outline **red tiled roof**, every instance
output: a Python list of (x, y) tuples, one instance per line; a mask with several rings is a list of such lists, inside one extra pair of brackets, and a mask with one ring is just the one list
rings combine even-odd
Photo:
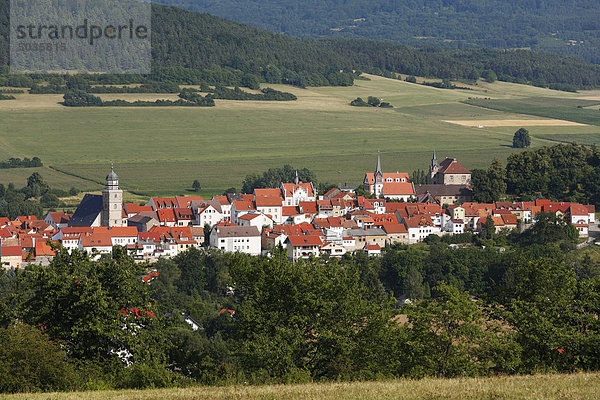
[(237, 201), (237, 200), (233, 202), (233, 207), (235, 207), (235, 209), (239, 211), (242, 210), (256, 210), (252, 201)]
[(137, 237), (138, 233), (137, 228), (135, 227), (111, 227), (108, 233), (112, 237)]
[(280, 189), (255, 189), (254, 193), (256, 205), (258, 207), (277, 207), (281, 206), (284, 200)]
[(388, 196), (406, 196), (415, 195), (414, 187), (412, 183), (408, 182), (401, 182), (399, 183), (395, 182), (389, 183), (384, 181), (383, 188), (383, 195)]
[(176, 199), (178, 207), (186, 207), (186, 208), (191, 206), (192, 201), (204, 201), (205, 199), (201, 196), (176, 196)]
[(305, 201), (303, 202), (299, 202), (299, 207), (303, 214), (316, 214), (318, 213), (317, 204), (316, 202)]
[(322, 242), (320, 236), (308, 235), (303, 235), (301, 236), (289, 236), (288, 239), (292, 245), (292, 246), (296, 247), (305, 246), (322, 246)]
[[(396, 172), (394, 173), (383, 173), (383, 180), (384, 184), (386, 183), (386, 179), (391, 179), (395, 182), (396, 179), (400, 179), (400, 181), (405, 180), (405, 182), (410, 182), (410, 178), (408, 173), (400, 172)], [(374, 173), (366, 173), (366, 180), (367, 178), (369, 184), (374, 184)]]
[(178, 207), (173, 209), (174, 214), (176, 219), (179, 220), (192, 220), (194, 215), (193, 216), (193, 212), (190, 208), (184, 207)]
[(7, 228), (0, 228), (0, 238), (9, 238), (13, 236), (9, 229)]
[(89, 236), (81, 236), (81, 242), (83, 247), (99, 247), (112, 246), (112, 239), (109, 233), (95, 233)]
[(173, 208), (177, 206), (177, 199), (174, 197), (168, 197), (160, 198), (162, 197), (157, 197), (152, 199), (154, 203), (154, 205), (156, 209), (165, 208)]
[(46, 242), (42, 241), (36, 241), (35, 248), (35, 253), (36, 257), (43, 256), (54, 256), (57, 252), (51, 248)]
[(586, 217), (589, 213), (588, 208), (580, 204), (575, 203), (571, 203), (569, 210), (570, 215), (576, 215), (574, 216), (582, 215), (586, 215)]
[(221, 195), (217, 195), (219, 196), (213, 196), (213, 200), (217, 201), (222, 205), (229, 205), (230, 203), (227, 197), (228, 196)]
[(58, 223), (56, 224), (66, 223), (69, 221), (73, 214), (69, 214), (64, 212), (49, 212), (50, 215), (54, 222)]
[(0, 256), (22, 256), (23, 252), (21, 246), (1, 246), (0, 251)]
[(173, 211), (174, 210), (170, 208), (168, 209), (158, 209), (157, 212), (158, 217), (160, 222), (175, 222), (175, 215)]
[(515, 214), (503, 214), (502, 217), (502, 219), (505, 225), (516, 225), (518, 224), (518, 220)]
[(127, 215), (133, 214), (137, 214), (143, 211), (154, 211), (151, 206), (141, 206), (137, 204), (133, 203), (125, 203), (123, 207)]
[(431, 219), (428, 215), (416, 215), (418, 216), (409, 217), (404, 219), (405, 223), (408, 228), (413, 228), (423, 226), (433, 226), (433, 223)]
[(407, 233), (407, 229), (405, 225), (404, 224), (394, 223), (385, 223), (383, 224), (382, 225), (382, 229), (388, 234)]
[(471, 174), (471, 171), (468, 170), (463, 166), (455, 159), (451, 158), (447, 158), (440, 163), (440, 169), (437, 173), (446, 174)]
[(141, 241), (152, 241), (157, 242), (161, 240), (161, 236), (159, 232), (139, 232), (138, 235), (138, 240)]
[(297, 207), (295, 206), (283, 206), (282, 209), (282, 215), (285, 216), (292, 216), (300, 214), (300, 213)]

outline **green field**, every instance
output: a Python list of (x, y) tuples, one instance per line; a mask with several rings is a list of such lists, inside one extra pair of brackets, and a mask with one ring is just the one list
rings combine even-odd
[[(540, 117), (523, 114), (523, 102), (533, 98), (553, 99), (557, 118), (568, 119), (573, 104), (564, 99), (578, 99), (576, 104), (599, 104), (587, 96), (501, 82), (492, 84), (481, 82), (471, 90), (444, 90), (376, 77), (369, 81), (358, 80), (353, 87), (329, 87), (302, 89), (281, 85), (271, 85), (278, 89), (295, 93), (299, 99), (294, 102), (217, 101), (215, 108), (172, 107), (162, 108), (69, 108), (60, 106), (61, 96), (21, 94), (14, 100), (0, 102), (0, 160), (16, 157), (40, 157), (45, 165), (40, 171), (52, 186), (67, 189), (73, 186), (83, 190), (98, 190), (113, 161), (123, 188), (145, 194), (186, 194), (195, 178), (202, 183), (201, 195), (212, 195), (232, 186), (239, 189), (245, 175), (285, 164), (313, 169), (321, 181), (359, 185), (365, 171), (373, 170), (377, 151), (382, 150), (383, 169), (406, 171), (426, 168), (435, 149), (439, 157), (454, 156), (469, 168), (485, 167), (493, 157), (505, 158), (511, 153), (512, 133), (522, 125), (469, 127), (443, 121), (466, 120), (523, 120), (523, 124)], [(528, 126), (534, 147), (575, 140), (584, 143), (595, 143), (600, 134), (600, 123), (584, 126)], [(375, 95), (393, 104), (395, 109), (358, 108), (347, 105), (353, 98)], [(470, 97), (487, 97), (518, 105), (510, 109), (497, 110), (465, 104)], [(14, 170), (0, 170), (0, 183), (13, 182), (21, 187), (32, 169)], [(599, 110), (575, 108), (576, 112), (589, 112), (600, 117)], [(48, 165), (66, 173), (50, 170)]]
[(214, 400), (228, 399), (243, 400), (249, 399), (272, 400), (322, 400), (363, 399), (372, 400), (447, 399), (466, 400), (495, 399), (597, 399), (600, 392), (600, 374), (579, 374), (569, 375), (544, 375), (509, 377), (446, 379), (400, 380), (385, 382), (341, 383), (259, 386), (201, 387), (182, 389), (146, 390), (138, 391), (112, 391), (42, 394), (0, 395), (0, 399), (14, 400), (29, 399), (35, 400), (50, 399), (88, 399), (93, 400), (116, 399), (139, 400)]

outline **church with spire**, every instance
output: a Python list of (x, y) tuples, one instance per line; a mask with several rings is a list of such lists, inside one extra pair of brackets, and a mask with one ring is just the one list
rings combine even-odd
[(123, 192), (119, 188), (118, 181), (118, 177), (111, 165), (111, 170), (106, 177), (105, 189), (103, 190), (101, 195), (89, 194), (85, 195), (69, 222), (69, 226), (76, 227), (123, 227)]
[(281, 190), (285, 206), (298, 206), (300, 202), (309, 201), (317, 201), (317, 190), (311, 182), (302, 182), (299, 178), (298, 172), (296, 169), (295, 174), (294, 183), (281, 183), (280, 190)]
[(381, 155), (378, 151), (376, 167), (374, 173), (366, 173), (363, 183), (365, 191), (366, 192), (378, 198), (385, 198), (393, 200), (399, 200), (408, 201), (415, 196), (414, 186), (410, 181), (409, 173), (394, 172), (396, 173), (384, 173), (382, 169)]

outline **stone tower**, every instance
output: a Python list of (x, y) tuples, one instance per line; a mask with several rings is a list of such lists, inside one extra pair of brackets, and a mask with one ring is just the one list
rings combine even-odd
[(102, 191), (103, 205), (101, 217), (101, 225), (105, 227), (119, 227), (123, 226), (122, 219), (123, 195), (122, 190), (119, 189), (118, 182), (118, 177), (111, 165), (111, 171), (106, 177), (106, 188)]

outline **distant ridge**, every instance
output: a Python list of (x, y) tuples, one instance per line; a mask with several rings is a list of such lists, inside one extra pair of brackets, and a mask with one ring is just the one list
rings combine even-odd
[(155, 3), (173, 5), (195, 11), (206, 12), (268, 30), (303, 38), (348, 37), (398, 41), (405, 44), (418, 45), (431, 45), (455, 48), (525, 48), (581, 58), (600, 65), (600, 8), (597, 0), (537, 0), (525, 1), (503, 0), (376, 0), (165, 0), (154, 0)]
[[(431, 77), (458, 79), (476, 78), (485, 70), (493, 70), (500, 80), (532, 84), (570, 90), (600, 86), (600, 67), (580, 60), (544, 53), (538, 53), (525, 50), (508, 51), (498, 50), (458, 50), (439, 48), (415, 48), (394, 43), (360, 39), (349, 39), (303, 40), (264, 31), (209, 15), (196, 13), (173, 7), (153, 5), (153, 62), (155, 67), (179, 67), (200, 70), (213, 70), (213, 74), (227, 74), (228, 69), (266, 77), (266, 69), (274, 67), (274, 74), (293, 74), (302, 78), (303, 74), (312, 74), (312, 84), (319, 84), (319, 78), (340, 70), (358, 70), (379, 74), (390, 72)], [(0, 65), (8, 65), (8, 0), (0, 0)]]

